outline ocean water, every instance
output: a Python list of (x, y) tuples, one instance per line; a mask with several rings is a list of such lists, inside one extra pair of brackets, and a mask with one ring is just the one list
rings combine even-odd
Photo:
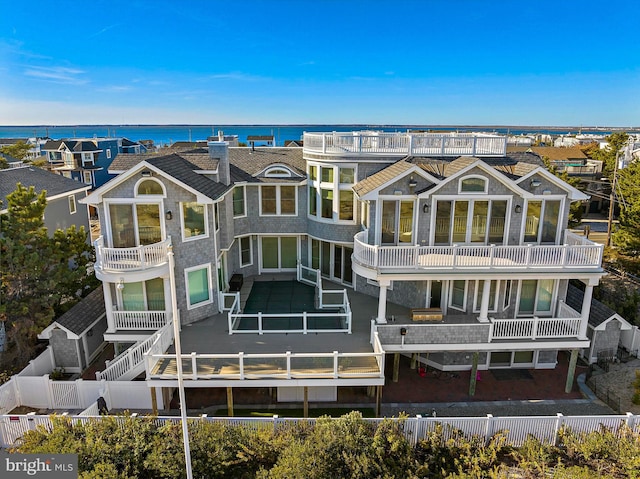
[[(81, 125), (77, 126), (0, 126), (0, 138), (14, 138), (47, 137), (55, 139), (79, 137), (83, 138), (102, 137), (124, 137), (134, 141), (152, 139), (157, 146), (168, 145), (176, 141), (190, 141), (205, 140), (210, 136), (216, 136), (219, 129), (226, 134), (238, 135), (239, 141), (245, 142), (248, 135), (274, 135), (277, 146), (282, 146), (286, 140), (300, 140), (305, 132), (339, 132), (361, 130), (372, 130), (390, 132), (399, 132), (415, 129), (442, 131), (456, 130), (461, 132), (474, 131), (494, 132), (504, 134), (548, 133), (555, 135), (579, 133), (579, 129), (543, 127), (528, 128), (518, 127), (462, 126), (398, 125), (236, 125)], [(582, 129), (581, 133), (610, 134), (610, 130), (595, 129), (591, 130)]]

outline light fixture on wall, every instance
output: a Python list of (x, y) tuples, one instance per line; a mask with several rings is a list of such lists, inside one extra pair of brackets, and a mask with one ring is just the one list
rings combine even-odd
[(530, 186), (535, 188), (540, 186), (541, 185), (541, 181), (537, 179), (532, 179), (530, 182)]
[(120, 291), (122, 291), (124, 288), (124, 279), (123, 281), (122, 277), (116, 285), (116, 289)]
[(428, 213), (429, 209), (429, 205), (428, 203), (424, 203), (422, 209), (424, 214)]
[(409, 180), (409, 185), (408, 183), (409, 188), (415, 188), (417, 186), (417, 182), (412, 175)]
[(171, 210), (167, 210), (165, 214), (166, 220), (170, 221), (171, 219), (172, 221), (172, 212)]
[(515, 213), (521, 213), (522, 211), (522, 206), (520, 205), (516, 205), (515, 208)]

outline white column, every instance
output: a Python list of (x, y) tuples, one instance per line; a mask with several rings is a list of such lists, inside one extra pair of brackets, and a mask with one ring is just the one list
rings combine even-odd
[(593, 286), (588, 284), (585, 287), (585, 289), (581, 312), (581, 320), (579, 336), (580, 339), (587, 339), (587, 333), (588, 321), (590, 310), (593, 291)]
[(480, 309), (480, 315), (477, 319), (481, 322), (488, 322), (488, 310), (490, 298), (490, 291), (491, 281), (485, 279), (483, 283), (483, 288), (481, 304)]
[(384, 281), (379, 279), (379, 285), (380, 289), (379, 294), (379, 300), (378, 311), (377, 324), (383, 324), (387, 323), (386, 316), (387, 289), (390, 284), (389, 280)]
[(115, 332), (116, 330), (113, 315), (113, 302), (110, 285), (107, 281), (102, 282), (103, 288), (106, 314), (108, 326), (107, 331), (110, 332)]

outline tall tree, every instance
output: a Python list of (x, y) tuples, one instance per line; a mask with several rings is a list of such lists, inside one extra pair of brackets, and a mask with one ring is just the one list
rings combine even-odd
[(87, 266), (93, 259), (92, 247), (86, 242), (87, 234), (83, 228), (77, 230), (75, 226), (64, 231), (58, 230), (50, 238), (42, 217), (47, 203), (45, 190), (37, 195), (33, 187), (27, 188), (18, 183), (15, 191), (8, 195), (7, 213), (0, 218), (0, 320), (5, 322), (9, 347), (3, 353), (3, 362), (12, 360), (25, 361), (32, 354), (38, 332), (49, 324), (62, 303), (77, 299), (91, 278), (87, 273)]
[(629, 255), (638, 255), (640, 252), (640, 162), (634, 161), (628, 166), (618, 172), (616, 183), (616, 193), (620, 210), (620, 214), (619, 218), (620, 222), (618, 229), (613, 235), (614, 244), (619, 248), (622, 253)]
[(7, 145), (0, 147), (0, 152), (10, 156), (18, 160), (24, 160), (31, 149), (33, 147), (23, 141), (19, 141), (12, 145)]
[(619, 151), (627, 144), (629, 136), (626, 132), (616, 132), (606, 137), (608, 145), (605, 149), (600, 149), (598, 144), (595, 144), (585, 152), (589, 157), (603, 162), (603, 176), (606, 176), (611, 181), (612, 181), (615, 168), (616, 157)]

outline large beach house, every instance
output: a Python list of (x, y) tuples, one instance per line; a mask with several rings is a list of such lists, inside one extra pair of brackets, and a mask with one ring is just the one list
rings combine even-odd
[[(489, 134), (355, 131), (343, 133), (304, 133), (303, 147), (230, 147), (225, 141), (209, 141), (206, 148), (177, 152), (164, 156), (119, 154), (109, 168), (117, 176), (81, 200), (98, 209), (102, 235), (97, 239), (95, 272), (103, 284), (107, 323), (105, 340), (132, 347), (125, 364), (122, 353), (99, 377), (110, 379), (130, 379), (144, 372), (149, 387), (170, 390), (177, 385), (172, 321), (180, 321), (185, 387), (273, 387), (280, 400), (335, 398), (338, 386), (379, 386), (385, 384), (384, 363), (387, 356), (411, 355), (413, 361), (443, 370), (472, 370), (494, 368), (555, 368), (560, 351), (570, 352), (569, 385), (580, 350), (590, 347), (587, 330), (592, 291), (602, 275), (602, 247), (566, 229), (570, 205), (588, 197), (547, 171), (537, 155), (527, 152), (507, 153), (506, 137)], [(565, 302), (570, 279), (584, 290), (581, 309), (571, 309)], [(471, 392), (477, 375), (471, 374)]]

